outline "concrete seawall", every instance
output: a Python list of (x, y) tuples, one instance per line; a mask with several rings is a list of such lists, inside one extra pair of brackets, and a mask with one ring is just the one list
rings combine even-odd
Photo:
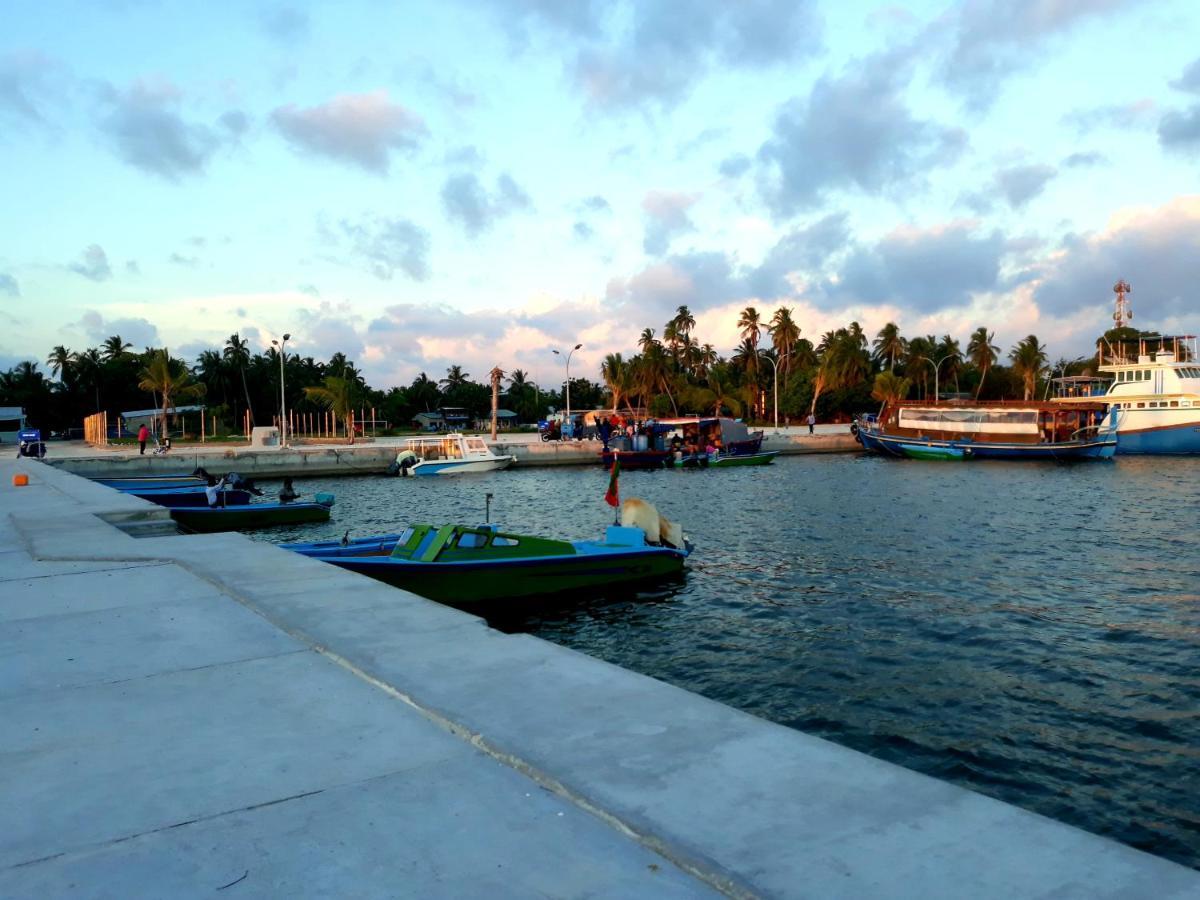
[[(1194, 897), (1200, 895), (1200, 873), (773, 723), (532, 637), (497, 633), (472, 616), (235, 534), (136, 538), (116, 528), (154, 519), (157, 508), (52, 468), (0, 460), (0, 776), (0, 893), (11, 896), (207, 896), (228, 886), (230, 895), (278, 896), (913, 897)], [(29, 487), (11, 486), (17, 470), (31, 475)]]
[[(301, 446), (284, 449), (251, 449), (242, 447), (180, 448), (165, 456), (139, 455), (136, 451), (122, 450), (92, 451), (80, 450), (69, 456), (54, 459), (55, 446), (51, 445), (51, 463), (69, 472), (87, 477), (116, 477), (188, 471), (200, 466), (217, 475), (235, 471), (248, 477), (301, 477), (384, 473), (403, 444), (402, 439), (352, 445), (324, 446)], [(496, 453), (514, 455), (519, 466), (597, 465), (600, 444), (594, 441), (572, 442), (543, 442), (523, 436), (522, 440), (508, 439), (490, 443)], [(848, 432), (837, 434), (768, 434), (764, 447), (786, 455), (859, 451), (861, 447)]]

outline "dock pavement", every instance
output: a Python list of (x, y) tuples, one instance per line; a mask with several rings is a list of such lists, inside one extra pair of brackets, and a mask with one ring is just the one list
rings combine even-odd
[(753, 716), (530, 636), (501, 634), (473, 616), (235, 534), (173, 535), (163, 510), (41, 463), (3, 459), (0, 471), (0, 893), (4, 897), (713, 897), (1200, 897), (1200, 872)]

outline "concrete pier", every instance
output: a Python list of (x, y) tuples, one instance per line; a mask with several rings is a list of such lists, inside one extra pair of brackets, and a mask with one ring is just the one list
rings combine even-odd
[[(84, 477), (114, 477), (186, 471), (202, 466), (217, 476), (233, 470), (248, 477), (304, 477), (384, 473), (405, 443), (405, 438), (387, 438), (351, 445), (342, 444), (253, 449), (243, 445), (183, 446), (164, 456), (142, 455), (130, 448), (95, 449), (78, 445), (49, 444), (51, 464)], [(601, 445), (595, 441), (541, 442), (538, 434), (511, 434), (489, 444), (497, 454), (513, 455), (518, 466), (597, 465)], [(768, 433), (765, 447), (785, 455), (861, 451), (861, 447), (844, 426), (820, 426), (820, 432), (810, 436), (805, 429), (794, 427)]]
[[(0, 461), (0, 890), (4, 897), (280, 896), (829, 897), (1200, 897), (1200, 873), (761, 719), (534, 638), (495, 632), (477, 618), (237, 535), (133, 537), (152, 530), (162, 511), (49, 466)], [(30, 486), (11, 485), (16, 471), (30, 474)]]

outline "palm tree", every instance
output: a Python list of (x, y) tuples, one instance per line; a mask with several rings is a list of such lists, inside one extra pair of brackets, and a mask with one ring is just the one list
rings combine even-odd
[(962, 356), (959, 341), (946, 334), (937, 345), (935, 364), (944, 361), (945, 365), (944, 371), (947, 378), (953, 377), (955, 385), (955, 392), (958, 393), (959, 389), (958, 376), (961, 368)]
[(710, 343), (706, 343), (697, 348), (695, 356), (695, 374), (698, 379), (707, 379), (713, 367), (717, 364), (719, 357), (715, 347)]
[(75, 361), (75, 356), (64, 345), (57, 345), (53, 349), (45, 362), (54, 375), (64, 382), (71, 380), (72, 371)]
[(133, 346), (132, 343), (124, 342), (119, 335), (115, 335), (106, 339), (102, 345), (102, 356), (105, 362), (110, 362), (119, 359)]
[(255, 425), (255, 418), (246, 380), (245, 370), (250, 361), (250, 353), (248, 343), (235, 333), (228, 339), (222, 352), (223, 357), (232, 365), (236, 366), (239, 371), (251, 426)]
[(871, 396), (880, 402), (885, 407), (905, 398), (908, 394), (911, 384), (911, 380), (896, 375), (892, 370), (876, 374)]
[(94, 391), (96, 413), (101, 410), (101, 395), (100, 391), (103, 369), (103, 361), (98, 348), (90, 348), (76, 355), (74, 360), (75, 370), (81, 382), (88, 384)]
[(907, 343), (900, 333), (899, 327), (894, 323), (887, 323), (878, 333), (873, 345), (875, 359), (882, 365), (883, 361), (887, 359), (889, 371), (894, 370), (896, 360), (904, 355)]
[(462, 366), (456, 364), (448, 367), (446, 377), (440, 380), (439, 383), (447, 392), (461, 386), (467, 384), (470, 378), (469, 374), (463, 371)]
[(801, 330), (792, 317), (792, 310), (787, 307), (780, 307), (774, 312), (768, 329), (772, 337), (772, 342), (777, 358), (782, 359), (782, 365), (785, 375), (789, 372), (791, 363), (791, 352), (795, 344), (799, 339)]
[(981, 373), (980, 381), (974, 399), (978, 400), (983, 388), (987, 373), (991, 366), (995, 364), (1000, 352), (999, 348), (993, 344), (994, 332), (988, 332), (987, 327), (979, 327), (970, 337), (967, 352), (971, 362)]
[(658, 344), (655, 335), (654, 329), (647, 327), (642, 332), (638, 340), (638, 345), (643, 353), (647, 351), (653, 346)]
[(919, 336), (911, 339), (907, 343), (905, 365), (906, 372), (912, 377), (918, 380), (921, 388), (920, 393), (922, 399), (926, 398), (929, 373), (930, 368), (924, 360), (934, 356), (936, 349), (936, 339), (932, 335), (923, 337)]
[(1010, 350), (1009, 357), (1013, 363), (1013, 370), (1023, 379), (1024, 393), (1024, 400), (1029, 401), (1036, 392), (1037, 381), (1044, 368), (1047, 361), (1046, 347), (1040, 343), (1037, 336), (1030, 334)]
[(694, 316), (686, 305), (680, 305), (677, 309), (676, 314), (672, 321), (677, 333), (683, 336), (689, 336), (696, 325), (696, 321)]
[(865, 379), (871, 368), (870, 359), (866, 351), (866, 339), (857, 323), (852, 323), (850, 327), (841, 329), (826, 335), (822, 342), (825, 348), (813, 384), (813, 397), (810, 412), (815, 413), (816, 404), (823, 391), (857, 385)]
[(666, 394), (676, 415), (678, 411), (671, 388), (671, 371), (667, 361), (667, 357), (660, 346), (654, 346), (640, 356), (635, 377), (638, 388), (643, 397), (651, 397), (661, 391)]
[(423, 406), (425, 412), (430, 412), (441, 402), (442, 396), (437, 384), (422, 371), (414, 380), (407, 393), (415, 406)]
[(663, 343), (670, 351), (673, 362), (677, 368), (679, 367), (681, 346), (685, 336), (677, 329), (673, 320), (665, 324), (663, 335)]
[(622, 398), (627, 398), (633, 387), (631, 376), (631, 367), (623, 358), (620, 353), (609, 353), (604, 359), (601, 366), (601, 375), (612, 396), (612, 409), (618, 410)]
[(749, 341), (756, 353), (761, 334), (761, 322), (759, 314), (755, 308), (747, 307), (741, 313), (737, 325), (740, 330), (740, 335), (744, 341)]
[(205, 385), (195, 381), (185, 365), (180, 361), (171, 359), (166, 349), (155, 351), (140, 374), (139, 388), (157, 395), (161, 395), (163, 432), (164, 436), (168, 433), (170, 411), (175, 401), (202, 397), (205, 393)]
[(361, 386), (355, 379), (342, 376), (325, 376), (322, 386), (305, 386), (305, 394), (308, 399), (332, 411), (336, 419), (341, 419), (344, 423), (350, 444), (354, 444), (354, 414), (360, 403)]

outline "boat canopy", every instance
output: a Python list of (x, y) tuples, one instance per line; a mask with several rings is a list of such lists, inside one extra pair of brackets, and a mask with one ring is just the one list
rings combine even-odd
[(751, 440), (751, 436), (745, 423), (741, 421), (727, 418), (709, 417), (680, 417), (668, 419), (660, 419), (655, 422), (656, 431), (669, 431), (686, 426), (696, 426), (701, 429), (709, 429), (715, 426), (719, 426), (722, 440), (729, 444)]
[(970, 434), (1037, 434), (1039, 430), (1039, 412), (1038, 408), (1020, 409), (973, 408), (966, 409), (902, 407), (899, 411), (898, 425), (902, 428)]

